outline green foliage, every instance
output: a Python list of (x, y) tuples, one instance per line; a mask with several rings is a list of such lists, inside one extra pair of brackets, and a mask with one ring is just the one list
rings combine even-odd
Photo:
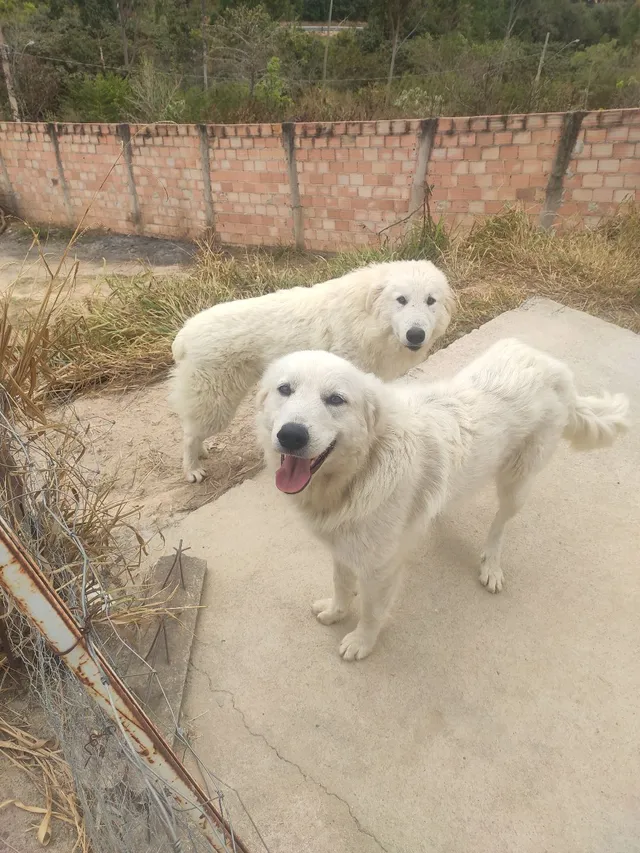
[(291, 21), (301, 17), (303, 10), (303, 4), (302, 0), (244, 0), (239, 4), (233, 0), (222, 0), (221, 5), (222, 10), (231, 9), (239, 5), (248, 8), (258, 8), (260, 5), (273, 20), (284, 21)]
[(114, 3), (109, 0), (73, 0), (73, 4), (77, 7), (79, 11), (80, 19), (85, 27), (93, 31), (99, 31), (105, 23), (113, 23), (116, 19), (116, 8)]
[(281, 27), (277, 34), (276, 50), (281, 62), (283, 74), (293, 86), (299, 81), (319, 79), (321, 75), (323, 56), (323, 45), (321, 39), (303, 30), (297, 26)]
[(63, 115), (66, 120), (75, 121), (100, 122), (118, 122), (127, 111), (132, 97), (130, 82), (117, 74), (111, 73), (105, 73), (94, 77), (84, 74), (72, 77), (69, 83), (68, 91), (63, 103)]
[(38, 10), (38, 6), (30, 0), (0, 0), (0, 20), (4, 23), (5, 21), (24, 22), (28, 20), (32, 15), (36, 14)]
[(637, 97), (640, 92), (639, 70), (636, 64), (635, 75), (630, 67), (631, 52), (628, 48), (618, 49), (616, 40), (591, 46), (572, 57), (572, 65), (575, 83), (580, 94), (583, 108), (597, 109), (626, 104), (626, 95), (637, 102)]
[(263, 5), (259, 4), (255, 6), (243, 5), (228, 9), (215, 20), (210, 36), (210, 49), (215, 70), (222, 76), (232, 79), (247, 80), (249, 85), (249, 95), (253, 96), (255, 86), (261, 76), (265, 71), (269, 60), (273, 54), (277, 39), (278, 26), (271, 18)]
[(628, 46), (640, 39), (640, 2), (635, 2), (627, 10), (623, 18), (620, 30), (620, 40), (621, 44)]
[[(348, 20), (352, 22), (367, 20), (371, 4), (366, 0), (334, 0), (333, 11), (333, 20), (337, 22)], [(304, 0), (302, 11), (302, 19), (306, 21), (315, 22), (323, 22), (327, 20), (329, 4), (327, 0)]]
[(414, 86), (403, 90), (399, 93), (392, 104), (403, 113), (410, 115), (415, 115), (424, 117), (436, 115), (440, 115), (442, 111), (443, 99), (441, 95), (433, 94), (427, 90), (419, 86)]
[(181, 79), (171, 74), (160, 71), (145, 57), (130, 79), (129, 116), (132, 121), (140, 123), (163, 121), (181, 122), (186, 121), (186, 101), (181, 86)]
[[(291, 22), (297, 20), (326, 21), (329, 0), (205, 0), (204, 21), (201, 0), (120, 0), (119, 6), (112, 0), (0, 0), (0, 18), (9, 48), (21, 113), (29, 120), (72, 118), (78, 120), (268, 121), (286, 118), (312, 121), (424, 116), (434, 114), (473, 114), (634, 106), (640, 103), (640, 0), (588, 4), (582, 0), (334, 0), (333, 21), (367, 21), (365, 30), (350, 29), (332, 37), (328, 44), (327, 85), (321, 85), (326, 39)], [(395, 31), (398, 35), (394, 74), (388, 101), (385, 89)], [(533, 85), (546, 32), (551, 34), (539, 87)], [(203, 91), (203, 54), (207, 57), (209, 91)], [(0, 110), (8, 117), (6, 97), (0, 85)], [(130, 68), (122, 69), (126, 42)]]
[(346, 80), (353, 88), (362, 85), (363, 80), (384, 78), (388, 67), (388, 59), (390, 51), (387, 43), (378, 44), (377, 48), (373, 50), (367, 50), (366, 41), (359, 31), (346, 30), (331, 38), (328, 59), (328, 77), (333, 80)]
[(255, 87), (255, 96), (257, 101), (275, 115), (280, 117), (294, 104), (286, 91), (286, 82), (282, 76), (280, 58), (273, 57), (269, 60), (265, 74)]

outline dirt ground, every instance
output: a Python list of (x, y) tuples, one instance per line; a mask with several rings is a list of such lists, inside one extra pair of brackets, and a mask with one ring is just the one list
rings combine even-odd
[[(233, 424), (212, 442), (213, 451), (206, 465), (209, 477), (202, 485), (192, 486), (183, 481), (181, 471), (181, 433), (179, 423), (167, 406), (167, 381), (125, 393), (103, 392), (79, 398), (72, 406), (89, 446), (88, 463), (96, 471), (116, 478), (115, 495), (131, 500), (140, 510), (140, 528), (145, 538), (156, 534), (174, 515), (192, 510), (211, 500), (259, 468), (259, 457), (253, 437), (252, 412), (249, 404), (242, 407)], [(78, 264), (74, 298), (81, 298), (106, 288), (108, 275), (132, 275), (149, 269), (158, 275), (188, 275), (197, 248), (192, 244), (142, 237), (86, 233), (79, 238), (64, 261), (63, 270)], [(62, 259), (71, 234), (59, 231), (39, 234), (40, 246), (34, 245), (33, 234), (24, 227), (13, 223), (0, 238), (0, 294), (10, 288), (16, 312), (38, 306), (47, 278), (43, 257), (50, 269), (55, 269)]]
[(139, 508), (140, 516), (138, 526), (143, 536), (148, 539), (161, 532), (163, 527), (177, 515), (191, 511), (214, 499), (232, 486), (257, 472), (262, 464), (253, 433), (253, 410), (250, 397), (241, 407), (233, 422), (225, 431), (209, 441), (210, 455), (205, 465), (209, 477), (200, 485), (190, 485), (183, 480), (181, 464), (182, 438), (179, 420), (169, 410), (167, 402), (168, 382), (162, 381), (145, 388), (127, 392), (96, 394), (79, 398), (73, 405), (75, 416), (85, 433), (85, 439), (95, 471), (116, 479), (115, 495), (128, 499)]
[(65, 255), (71, 233), (59, 231), (41, 232), (36, 243), (33, 234), (24, 226), (13, 224), (0, 237), (0, 294), (12, 288), (12, 298), (18, 308), (25, 309), (37, 306), (49, 277), (47, 266), (54, 272), (62, 260), (61, 275), (66, 275), (78, 263), (74, 292), (74, 298), (82, 298), (105, 288), (107, 275), (134, 275), (149, 269), (158, 274), (187, 274), (195, 253), (195, 245), (187, 243), (141, 237), (89, 233), (82, 235)]

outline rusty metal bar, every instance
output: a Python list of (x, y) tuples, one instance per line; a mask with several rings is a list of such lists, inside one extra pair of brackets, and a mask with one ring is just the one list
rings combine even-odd
[(90, 648), (82, 629), (4, 519), (0, 516), (0, 584), (23, 614), (42, 634), (53, 651), (58, 654), (103, 711), (123, 728), (137, 754), (154, 776), (166, 784), (179, 807), (192, 809), (196, 806), (201, 812), (200, 828), (215, 851), (221, 851), (220, 836), (231, 850), (248, 853), (248, 848), (236, 835), (186, 768), (98, 649)]

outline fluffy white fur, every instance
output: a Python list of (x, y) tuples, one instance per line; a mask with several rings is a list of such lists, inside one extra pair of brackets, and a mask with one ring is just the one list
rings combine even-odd
[[(176, 365), (173, 374), (171, 405), (182, 420), (184, 432), (184, 470), (188, 482), (200, 482), (206, 474), (199, 459), (204, 454), (203, 440), (227, 427), (245, 394), (256, 384), (267, 365), (275, 359), (293, 351), (310, 349), (331, 351), (386, 379), (399, 377), (424, 360), (435, 341), (445, 333), (452, 315), (454, 299), (445, 275), (429, 261), (398, 261), (364, 267), (339, 278), (309, 287), (298, 287), (255, 298), (235, 301), (214, 306), (189, 319), (174, 340), (172, 350)], [(413, 328), (413, 337), (422, 330), (425, 339), (414, 350), (406, 336)]]
[[(624, 395), (578, 396), (569, 367), (553, 358), (515, 340), (501, 340), (449, 381), (432, 384), (412, 380), (387, 384), (326, 352), (297, 352), (284, 357), (267, 370), (258, 393), (258, 428), (268, 461), (279, 467), (275, 477), (280, 490), (298, 491), (309, 476), (308, 485), (292, 497), (315, 534), (330, 546), (334, 561), (334, 596), (312, 604), (319, 622), (329, 625), (346, 617), (356, 587), (360, 594), (360, 619), (355, 630), (344, 637), (339, 650), (345, 660), (364, 659), (373, 648), (397, 588), (402, 562), (418, 536), (450, 499), (472, 493), (490, 479), (496, 482), (499, 508), (490, 528), (481, 561), (480, 580), (491, 593), (502, 590), (501, 547), (505, 525), (522, 507), (535, 478), (563, 437), (579, 450), (609, 446), (627, 427), (628, 400)], [(297, 436), (306, 429), (309, 442), (291, 451), (290, 443), (291, 423)]]

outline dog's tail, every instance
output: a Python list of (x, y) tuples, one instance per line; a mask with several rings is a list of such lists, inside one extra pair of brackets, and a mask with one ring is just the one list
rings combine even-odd
[(625, 394), (605, 394), (601, 397), (589, 396), (576, 396), (569, 415), (569, 421), (564, 431), (564, 436), (576, 450), (590, 450), (612, 445), (618, 435), (627, 431), (630, 425), (628, 419), (629, 401)]
[(184, 344), (183, 337), (179, 332), (172, 343), (172, 352), (173, 358), (176, 363), (180, 361), (185, 355), (185, 348)]

